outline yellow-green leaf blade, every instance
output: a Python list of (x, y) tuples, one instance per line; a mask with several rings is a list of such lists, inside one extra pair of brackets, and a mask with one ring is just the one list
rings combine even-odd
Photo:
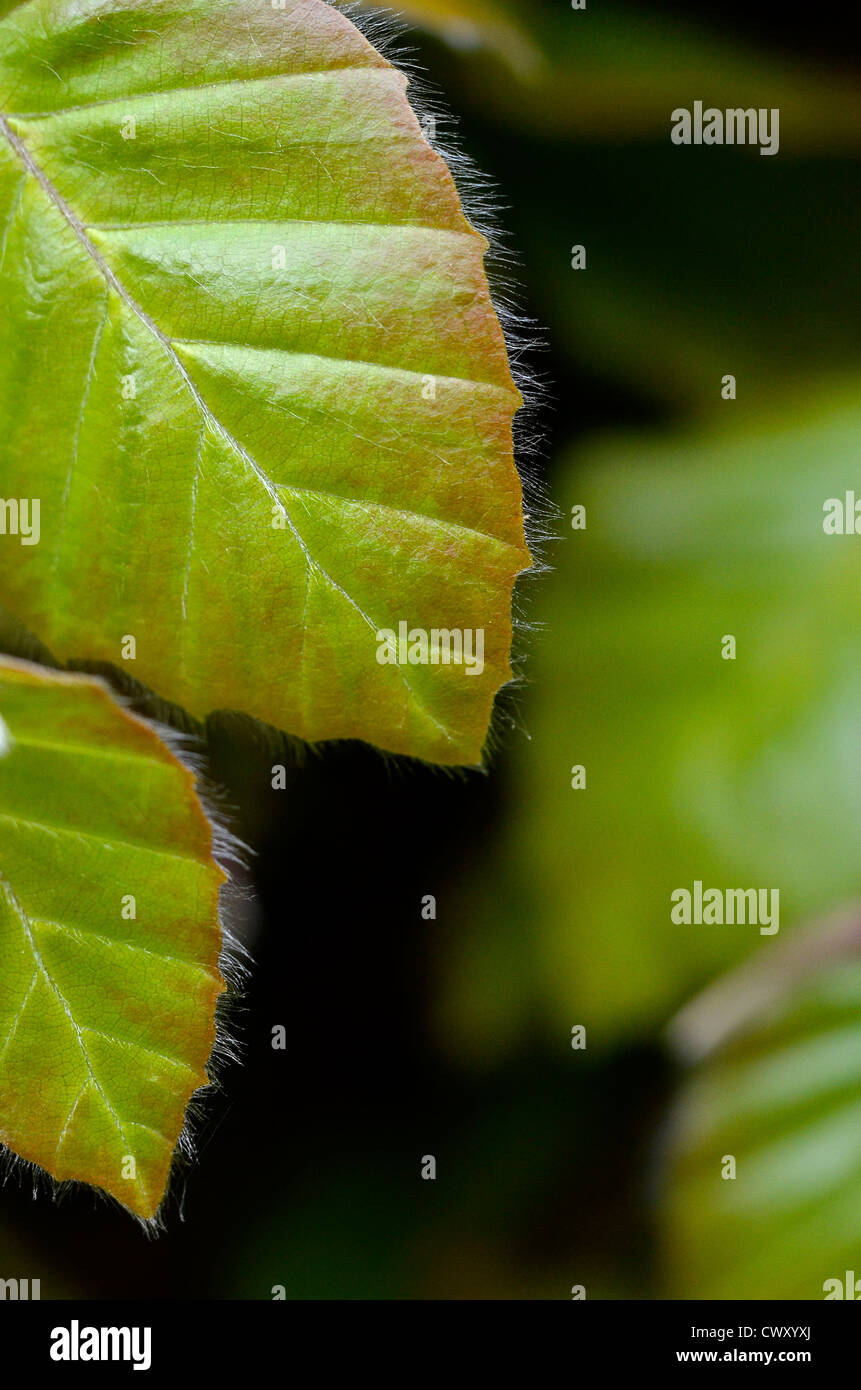
[(212, 858), (211, 830), (195, 793), (192, 774), (145, 724), (123, 711), (97, 679), (58, 674), (0, 658), (0, 1058), (0, 1141), (59, 1180), (74, 1179), (100, 1186), (145, 1219), (158, 1209), (190, 1096), (208, 1081), (205, 1069), (214, 1043), (214, 1011), (223, 983), (219, 970), (218, 894), (224, 875)]
[[(528, 563), (510, 426), (520, 402), (482, 268), (485, 243), (465, 220), (450, 174), (426, 140), (405, 98), (405, 80), (324, 0), (287, 0), (284, 10), (227, 2), (75, 5), (32, 0), (0, 21), (0, 218), (4, 224), (0, 291), (7, 306), (0, 371), (0, 494), (40, 498), (40, 543), (2, 554), (0, 600), (60, 658), (121, 662), (125, 637), (136, 639), (134, 676), (200, 718), (215, 708), (237, 708), (307, 739), (357, 736), (394, 751), (451, 763), (479, 761), (496, 690), (510, 678), (511, 589)], [(485, 663), (467, 679), (464, 665), (380, 664), (376, 634), (402, 621), (419, 630), (483, 630)]]

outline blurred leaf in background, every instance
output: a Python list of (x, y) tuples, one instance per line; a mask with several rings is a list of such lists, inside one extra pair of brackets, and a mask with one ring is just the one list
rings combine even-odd
[(861, 923), (857, 906), (832, 921), (800, 934), (773, 954), (767, 952), (689, 1006), (677, 1021), (672, 1035), (684, 1055), (705, 1054), (678, 1100), (671, 1137), (672, 1162), (664, 1187), (664, 1233), (669, 1298), (820, 1299), (828, 1295), (855, 1298), (854, 1277), (846, 1294), (846, 1271), (857, 1269), (861, 1235)]
[[(495, 1053), (535, 1015), (557, 1033), (583, 1022), (604, 1040), (653, 1028), (714, 970), (754, 949), (761, 940), (756, 926), (679, 926), (670, 921), (670, 895), (678, 887), (778, 887), (781, 931), (855, 892), (861, 797), (861, 752), (857, 732), (861, 692), (861, 565), (855, 537), (825, 535), (823, 504), (854, 486), (861, 434), (861, 412), (854, 387), (814, 404), (788, 404), (778, 417), (692, 435), (606, 440), (575, 459), (554, 492), (563, 513), (585, 504), (586, 530), (569, 530), (555, 557), (559, 568), (534, 608), (541, 627), (526, 712), (531, 742), (517, 745), (513, 815), (497, 865), (477, 865), (462, 942), (450, 943), (457, 967), (441, 1018), (453, 1045)], [(586, 790), (571, 789), (573, 766), (586, 766)], [(737, 660), (721, 658), (726, 634), (736, 637)]]
[(503, 0), (407, 0), (383, 7), (371, 0), (360, 0), (367, 8), (396, 10), (410, 23), (438, 37), (455, 49), (469, 52), (484, 48), (499, 58), (512, 70), (525, 79), (533, 79), (543, 64), (542, 56), (516, 11)]

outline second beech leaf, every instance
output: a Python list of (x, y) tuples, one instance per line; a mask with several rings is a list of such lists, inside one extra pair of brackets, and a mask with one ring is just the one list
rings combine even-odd
[(224, 874), (212, 857), (212, 831), (195, 793), (193, 776), (149, 726), (121, 709), (101, 682), (0, 658), (0, 1142), (60, 1180), (75, 1179), (101, 1187), (143, 1219), (152, 1218), (160, 1205), (189, 1100), (209, 1080), (205, 1069), (215, 1041), (215, 1006), (224, 986), (218, 964), (221, 940), (217, 903)]

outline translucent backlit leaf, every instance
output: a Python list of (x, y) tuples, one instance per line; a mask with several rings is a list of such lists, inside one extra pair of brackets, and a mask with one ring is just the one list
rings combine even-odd
[(148, 726), (121, 709), (98, 679), (59, 674), (2, 657), (0, 668), (0, 1141), (59, 1180), (74, 1179), (97, 1185), (144, 1219), (158, 1211), (190, 1096), (208, 1081), (205, 1068), (214, 1043), (214, 1009), (220, 992), (218, 896), (224, 875), (212, 858), (212, 832), (194, 790), (193, 776)]
[[(0, 494), (40, 502), (39, 542), (0, 551), (0, 601), (62, 660), (132, 661), (133, 676), (199, 717), (216, 708), (239, 709), (305, 738), (360, 737), (391, 750), (449, 763), (478, 762), (496, 690), (509, 679), (513, 579), (529, 564), (510, 432), (519, 401), (482, 265), (486, 244), (464, 218), (451, 176), (428, 142), (405, 97), (406, 78), (381, 57), (346, 17), (320, 0), (61, 0), (25, 0), (0, 18), (0, 300)], [(483, 632), (483, 664), (379, 663), (377, 634), (402, 622), (412, 631)]]

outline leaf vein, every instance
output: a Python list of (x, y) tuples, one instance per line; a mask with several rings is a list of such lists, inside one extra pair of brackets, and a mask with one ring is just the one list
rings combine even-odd
[[(22, 1003), (12, 1023), (0, 1053), (0, 1061), (4, 1057), (15, 1035), (39, 977), (38, 970), (34, 968), (33, 974), (26, 990)], [(6, 882), (1, 878), (0, 882)]]
[(89, 1075), (80, 1088), (70, 1109), (60, 1134), (56, 1145), (54, 1158), (55, 1164), (58, 1157), (71, 1125), (79, 1103), (85, 1091), (89, 1089), (92, 1083)]
[(194, 863), (200, 865), (201, 861), (197, 857), (123, 838), (119, 838), (77, 828), (64, 826), (42, 820), (34, 821), (6, 812), (0, 812), (0, 819), (15, 826), (39, 830), (58, 837), (74, 838), (95, 841), (105, 847), (143, 851), (157, 857), (164, 857)]
[(207, 968), (191, 957), (182, 957), (143, 946), (139, 943), (109, 936), (88, 927), (40, 917), (33, 919), (33, 926), (42, 926), (93, 939), (105, 945), (116, 946), (189, 967), (207, 975), (209, 978), (213, 978), (212, 974)]
[(2, 243), (0, 243), (0, 272), (2, 272), (5, 262), (5, 257), (8, 238), (10, 231), (22, 199), (26, 181), (26, 173), (24, 173), (17, 187), (15, 195), (11, 203), (3, 231)]
[(68, 505), (74, 471), (77, 465), (80, 436), (85, 417), (90, 395), (91, 385), (95, 375), (95, 365), (108, 317), (109, 307), (109, 296), (106, 289), (104, 308), (104, 312), (96, 327), (82, 392), (81, 405), (76, 423), (70, 460), (60, 505), (57, 547), (52, 560), (52, 571), (58, 568), (66, 526)]
[(387, 64), (365, 64), (338, 66), (301, 72), (285, 73), (276, 71), (254, 78), (239, 77), (219, 79), (215, 81), (185, 86), (144, 89), (117, 97), (102, 98), (94, 101), (77, 103), (72, 106), (41, 111), (6, 113), (10, 119), (48, 119), (113, 105), (123, 107), (130, 103), (150, 98), (164, 98), (193, 95), (197, 92), (235, 87), (245, 90), (257, 83), (268, 88), (274, 82), (310, 78), (328, 77), (353, 72), (384, 74), (392, 81), (392, 73), (402, 81), (399, 74)]
[[(181, 1067), (194, 1075), (196, 1070), (182, 1059), (153, 1048), (134, 1039), (120, 1037), (115, 1033), (109, 1032), (87, 1025), (81, 1025), (81, 1031), (111, 1042), (118, 1046), (144, 1052), (176, 1066)], [(128, 1123), (137, 1123), (132, 1120)]]
[[(416, 378), (423, 381), (427, 373), (419, 369), (319, 352), (311, 352), (266, 345), (218, 340), (192, 339), (176, 337), (170, 340), (176, 348), (199, 347), (276, 354), (285, 357), (309, 358), (347, 368), (356, 368), (374, 372), (401, 375), (410, 379)], [(437, 383), (455, 382), (466, 386), (485, 388), (514, 399), (516, 394), (511, 387), (488, 380), (457, 376), (449, 376), (434, 373)]]
[[(248, 452), (211, 411), (168, 337), (131, 295), (88, 237), (83, 225), (17, 135), (12, 131), (5, 116), (0, 115), (0, 130), (24, 164), (65, 219), (83, 248), (100, 270), (106, 280), (130, 310), (150, 331), (160, 343), (186, 385), (199, 410), (217, 433), (230, 445), (258, 479), (276, 505), (284, 512), (290, 531), (301, 550), (307, 565), (312, 566), (359, 615), (372, 631), (376, 632), (378, 627), (357, 602), (312, 556), (304, 539), (284, 507), (275, 485)], [(420, 712), (453, 745), (457, 743), (455, 735), (436, 718), (400, 666), (389, 668), (397, 672)]]
[[(28, 917), (7, 880), (0, 875), (0, 880), (18, 917), (29, 944), (36, 966), (48, 987), (56, 997), (75, 1035), (88, 1075), (113, 1120), (126, 1152), (129, 1152), (129, 1144), (120, 1118), (113, 1108), (93, 1068), (89, 1053), (83, 1040), (82, 1029), (78, 1026), (68, 1002), (44, 964), (33, 935)], [(143, 1196), (143, 1189), (138, 1179), (137, 1184)]]

